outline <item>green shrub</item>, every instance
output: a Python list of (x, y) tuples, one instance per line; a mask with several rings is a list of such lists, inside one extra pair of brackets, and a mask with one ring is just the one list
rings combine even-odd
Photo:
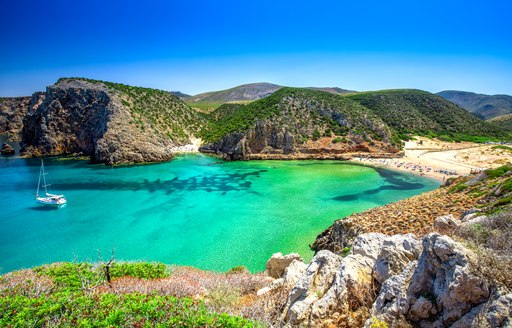
[(512, 170), (512, 166), (508, 164), (506, 165), (504, 165), (495, 169), (486, 170), (485, 172), (487, 176), (487, 177), (491, 178), (491, 179), (500, 177), (502, 176), (509, 171)]
[(332, 142), (334, 144), (342, 142), (344, 140), (340, 137), (337, 137), (333, 139)]
[(163, 278), (168, 276), (167, 271), (167, 267), (162, 263), (150, 262), (116, 262), (111, 265), (110, 271), (112, 278), (128, 276), (138, 278), (146, 279), (150, 279)]

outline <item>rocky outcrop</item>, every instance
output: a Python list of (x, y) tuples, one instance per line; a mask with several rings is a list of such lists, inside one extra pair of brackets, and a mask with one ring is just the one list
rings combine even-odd
[(250, 129), (245, 133), (236, 133), (226, 135), (221, 141), (201, 147), (201, 151), (206, 152), (211, 152), (223, 154), (227, 159), (232, 160), (246, 159), (250, 158), (252, 154), (288, 155), (296, 151), (296, 146), (293, 135), (286, 129), (269, 123), (264, 121), (257, 121), (254, 127)]
[[(470, 317), (476, 318), (477, 314), (483, 310), (482, 305), (490, 300), (491, 291), (488, 282), (483, 278), (471, 272), (470, 264), (471, 252), (449, 238), (449, 237), (437, 234), (431, 234), (423, 239), (423, 251), (416, 265), (410, 266), (384, 283), (371, 312), (372, 316), (379, 318), (394, 326), (401, 320), (406, 320), (422, 327), (446, 327), (450, 326), (461, 327), (468, 327), (472, 326)], [(366, 326), (371, 326), (369, 321)]]
[[(165, 98), (154, 90), (123, 86), (109, 87), (102, 82), (77, 79), (64, 79), (48, 88), (40, 105), (28, 114), (25, 119), (22, 140), (22, 153), (26, 156), (40, 156), (74, 154), (90, 156), (93, 161), (111, 164), (153, 162), (169, 160), (172, 156), (171, 148), (189, 141), (183, 137), (179, 140), (172, 138), (170, 130), (166, 131), (155, 125), (162, 121), (171, 121), (166, 124), (177, 130), (178, 116), (174, 118), (168, 117), (173, 113), (181, 114), (191, 110), (174, 96), (165, 92)], [(153, 105), (160, 105), (164, 101), (169, 101), (174, 111), (166, 112), (167, 107), (159, 111), (159, 117), (151, 116), (150, 107), (153, 94), (159, 96)], [(137, 107), (137, 96), (147, 100), (146, 109)], [(186, 132), (179, 132), (182, 136)]]
[(299, 254), (295, 253), (288, 254), (283, 256), (283, 254), (279, 252), (272, 255), (272, 257), (267, 261), (266, 266), (266, 271), (265, 269), (267, 275), (273, 278), (281, 278), (285, 272), (285, 271), (292, 262), (297, 261), (303, 262), (303, 261)]
[[(426, 327), (499, 327), (510, 323), (511, 314), (512, 294), (492, 288), (490, 282), (472, 270), (473, 253), (449, 237), (435, 233), (430, 234), (421, 241), (411, 234), (387, 236), (379, 233), (369, 233), (356, 236), (350, 253), (343, 258), (327, 250), (320, 250), (314, 257), (289, 292), (287, 302), (282, 313), (282, 319), (288, 327), (300, 327), (335, 326), (341, 324), (342, 318), (345, 325), (371, 327), (376, 320), (385, 322), (389, 327), (409, 326)], [(371, 309), (367, 321), (356, 322), (351, 319), (361, 306)]]
[(40, 93), (36, 93), (31, 97), (0, 98), (0, 135), (7, 135), (9, 140), (10, 141), (17, 142), (21, 141), (21, 135), (23, 127), (23, 121), (25, 117), (31, 110), (33, 111), (41, 102), (44, 94)]
[(0, 154), (3, 155), (14, 155), (15, 153), (15, 149), (10, 145), (6, 143), (4, 143), (0, 149)]

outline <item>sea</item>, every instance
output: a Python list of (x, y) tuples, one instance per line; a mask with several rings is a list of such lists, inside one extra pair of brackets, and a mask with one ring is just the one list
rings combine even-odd
[(336, 220), (357, 212), (393, 202), (437, 188), (437, 181), (415, 175), (339, 161), (301, 160), (277, 161), (273, 160), (227, 162), (216, 157), (200, 154), (179, 155), (167, 163), (111, 167), (82, 160), (62, 158), (50, 158), (43, 160), (53, 193), (64, 193), (68, 203), (60, 208), (49, 208), (34, 202), (41, 160), (10, 157), (0, 158), (0, 274), (53, 262), (90, 261), (94, 262), (114, 256), (117, 261), (157, 261), (169, 264), (192, 266), (207, 270), (224, 271), (243, 265), (253, 272), (264, 271), (266, 261), (276, 252), (288, 253), (297, 252), (307, 261), (314, 255), (309, 246), (319, 234)]

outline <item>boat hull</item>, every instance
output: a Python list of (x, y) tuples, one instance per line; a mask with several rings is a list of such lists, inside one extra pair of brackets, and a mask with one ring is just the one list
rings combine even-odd
[(36, 202), (42, 205), (58, 207), (66, 204), (67, 202), (65, 198), (44, 197), (36, 197)]

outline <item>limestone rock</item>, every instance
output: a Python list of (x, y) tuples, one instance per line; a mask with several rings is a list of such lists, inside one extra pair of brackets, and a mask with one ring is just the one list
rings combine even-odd
[(381, 283), (393, 275), (398, 274), (403, 271), (404, 268), (410, 261), (417, 260), (422, 250), (421, 242), (412, 234), (407, 234), (405, 235), (396, 235), (388, 237), (384, 240), (380, 253), (376, 262), (373, 275), (376, 280)]
[(283, 256), (280, 252), (272, 255), (272, 257), (267, 261), (266, 266), (266, 271), (267, 275), (273, 278), (281, 278), (285, 272), (285, 270), (292, 262), (296, 260), (302, 262), (303, 261), (299, 254), (293, 253)]
[(339, 268), (342, 258), (329, 251), (324, 250), (317, 253), (312, 260), (305, 271), (289, 294), (284, 314), (286, 321), (293, 325), (299, 324), (305, 321), (307, 322), (312, 313), (310, 308), (312, 304), (318, 300), (332, 285)]
[(451, 230), (456, 228), (461, 224), (460, 220), (456, 219), (453, 215), (449, 214), (451, 215), (447, 215), (441, 216), (436, 218), (434, 222), (434, 228), (439, 231), (443, 232), (444, 231)]
[(284, 284), (289, 287), (293, 287), (298, 281), (299, 279), (306, 270), (308, 266), (303, 262), (300, 260), (294, 259), (287, 268), (286, 268), (283, 276), (284, 280)]
[(448, 237), (433, 233), (423, 239), (423, 249), (413, 273), (409, 276), (411, 269), (410, 265), (400, 274), (389, 278), (383, 285), (379, 295), (372, 309), (372, 315), (385, 320), (392, 325), (396, 324), (397, 314), (404, 317), (415, 325), (422, 326), (449, 326), (467, 316), (477, 307), (488, 299), (490, 294), (489, 286), (485, 279), (472, 273), (470, 269), (470, 259), (473, 255), (470, 251)]
[(15, 149), (10, 145), (6, 143), (5, 142), (2, 146), (2, 148), (0, 150), (0, 154), (5, 155), (14, 155), (15, 153)]
[(320, 326), (346, 303), (350, 297), (358, 297), (360, 293), (372, 280), (372, 272), (386, 236), (378, 233), (368, 233), (357, 237), (352, 248), (352, 253), (343, 258), (327, 250), (322, 250), (317, 253), (300, 279), (290, 293), (285, 309), (284, 320), (291, 326), (299, 325)]
[(468, 219), (465, 220), (461, 225), (462, 227), (466, 227), (471, 226), (475, 224), (481, 224), (487, 221), (488, 220), (488, 216), (484, 215), (479, 215), (481, 216), (473, 216), (472, 218)]

